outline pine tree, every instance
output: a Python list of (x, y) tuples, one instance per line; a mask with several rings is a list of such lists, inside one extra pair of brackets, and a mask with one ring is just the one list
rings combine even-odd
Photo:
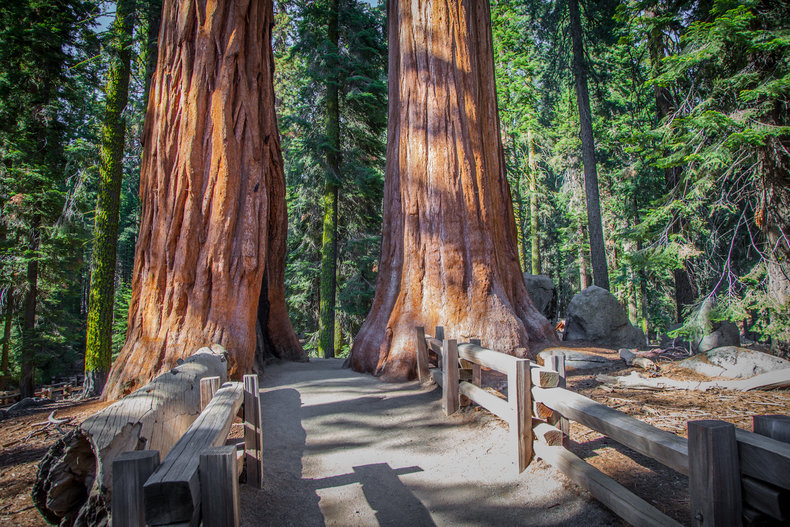
[(106, 108), (102, 132), (98, 200), (95, 218), (89, 307), (87, 323), (87, 341), (85, 353), (85, 376), (83, 397), (97, 397), (101, 392), (112, 362), (112, 333), (115, 298), (115, 276), (119, 221), (119, 213), (126, 131), (126, 119), (122, 116), (128, 100), (129, 81), (131, 70), (131, 46), (135, 0), (118, 0), (110, 47), (112, 58), (107, 75), (106, 94)]
[[(332, 2), (298, 2), (278, 15), (279, 52), (277, 62), (278, 93), (289, 196), (289, 245), (287, 283), (289, 305), (298, 333), (306, 337), (307, 347), (322, 355), (331, 345), (335, 354), (345, 353), (348, 335), (354, 334), (361, 324), (372, 300), (381, 224), (381, 206), (386, 108), (386, 46), (383, 33), (383, 10), (357, 1), (341, 0), (338, 4), (338, 44), (328, 37)], [(332, 294), (326, 290), (333, 275), (336, 283), (334, 316), (327, 308)], [(339, 128), (328, 127), (334, 121), (333, 90), (337, 86)], [(325, 206), (324, 190), (329, 197), (337, 211)], [(330, 252), (335, 247), (335, 267), (332, 271)], [(337, 161), (336, 171), (330, 168)]]
[(8, 228), (7, 236), (17, 241), (6, 252), (5, 265), (13, 268), (3, 276), (16, 277), (14, 286), (21, 294), (21, 375), (20, 390), (23, 396), (33, 395), (37, 369), (50, 351), (49, 328), (60, 315), (56, 314), (44, 324), (38, 324), (38, 313), (47, 307), (46, 297), (54, 299), (68, 287), (61, 287), (59, 292), (51, 291), (52, 278), (60, 272), (69, 272), (68, 255), (55, 252), (77, 236), (64, 214), (68, 196), (67, 161), (71, 156), (71, 141), (82, 128), (86, 98), (77, 81), (90, 88), (90, 77), (77, 58), (89, 41), (90, 26), (96, 7), (93, 2), (73, 0), (67, 2), (49, 3), (26, 1), (6, 3), (0, 7), (0, 158), (0, 186), (7, 199), (3, 204), (3, 218)]
[(582, 144), (585, 189), (587, 209), (590, 250), (594, 284), (607, 290), (610, 288), (601, 213), (595, 150), (595, 143), (592, 126), (592, 115), (588, 90), (587, 79), (588, 74), (584, 48), (581, 20), (579, 9), (579, 0), (567, 0), (569, 17), (570, 33), (572, 41), (573, 69), (575, 80), (580, 123), (580, 132)]
[(340, 177), (340, 151), (341, 147), (339, 94), (341, 90), (339, 64), (339, 33), (338, 29), (339, 7), (339, 0), (330, 0), (329, 4), (324, 8), (328, 10), (327, 38), (328, 46), (326, 61), (327, 76), (326, 81), (326, 165), (322, 200), (324, 209), (323, 216), (323, 230), (321, 254), (319, 328), (318, 352), (326, 358), (334, 358), (336, 283), (337, 278), (338, 184)]

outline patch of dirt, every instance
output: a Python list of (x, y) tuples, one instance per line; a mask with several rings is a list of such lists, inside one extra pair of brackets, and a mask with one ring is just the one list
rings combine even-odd
[(6, 418), (0, 422), (0, 525), (12, 525), (16, 527), (36, 527), (49, 525), (32, 503), (31, 489), (36, 476), (38, 464), (52, 444), (60, 437), (60, 433), (52, 426), (46, 426), (48, 417), (54, 409), (56, 419), (71, 418), (68, 423), (60, 425), (64, 431), (68, 431), (110, 403), (93, 400), (82, 402), (67, 400), (61, 400), (28, 410), (21, 416)]
[[(627, 375), (634, 371), (648, 375), (644, 370), (623, 365), (568, 373), (567, 387), (592, 399), (661, 429), (687, 438), (687, 421), (712, 419), (727, 421), (744, 430), (751, 431), (753, 415), (790, 414), (790, 391), (784, 390), (742, 392), (723, 390), (694, 391), (676, 390), (647, 390), (603, 385), (595, 379), (596, 374)], [(686, 525), (690, 525), (688, 478), (580, 424), (570, 421), (571, 450), (589, 463), (610, 476), (669, 516)], [(677, 367), (672, 361), (659, 361), (659, 375), (679, 380), (706, 381), (710, 378)]]

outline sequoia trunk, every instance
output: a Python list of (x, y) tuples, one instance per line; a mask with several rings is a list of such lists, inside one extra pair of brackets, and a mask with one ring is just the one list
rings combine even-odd
[(547, 320), (532, 306), (520, 271), (513, 208), (505, 173), (496, 102), (489, 6), (487, 1), (455, 0), (389, 0), (389, 121), (382, 246), (376, 295), (372, 309), (354, 342), (351, 359), (352, 368), (396, 381), (415, 377), (414, 326), (445, 325), (448, 338), (482, 338), (483, 345), (507, 352), (557, 338)]
[(140, 180), (142, 208), (126, 343), (110, 374), (103, 397), (113, 399), (135, 390), (197, 348), (217, 342), (229, 351), (230, 375), (237, 378), (254, 368), (258, 316), (268, 352), (284, 358), (304, 359), (304, 354), (288, 319), (284, 299), (284, 255), (287, 226), (282, 158), (274, 108), (271, 37), (273, 23), (272, 0), (209, 0), (205, 2), (167, 0), (163, 12), (156, 72), (152, 81), (144, 137), (144, 156)]

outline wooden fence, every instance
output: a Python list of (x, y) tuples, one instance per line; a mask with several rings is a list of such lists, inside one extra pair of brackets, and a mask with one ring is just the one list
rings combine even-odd
[[(34, 397), (44, 399), (61, 400), (82, 393), (82, 381), (70, 381), (66, 382), (61, 382), (48, 385), (44, 385), (34, 392)], [(4, 391), (0, 392), (0, 407), (13, 404), (21, 400), (20, 392), (18, 391)]]
[[(246, 483), (260, 489), (262, 485), (262, 433), (258, 378), (254, 375), (245, 375), (243, 383), (229, 382), (220, 387), (218, 377), (201, 379), (201, 413), (160, 463), (158, 451), (142, 450), (122, 453), (112, 462), (113, 482), (111, 523), (113, 527), (142, 527), (149, 525), (201, 524), (205, 527), (235, 527), (239, 525), (239, 496), (238, 481), (243, 466), (246, 470)], [(233, 421), (241, 408), (244, 414), (244, 449), (239, 451), (236, 445), (225, 445)]]
[[(659, 429), (565, 388), (564, 355), (552, 355), (550, 367), (538, 367), (531, 362), (481, 347), (479, 341), (461, 344), (444, 338), (444, 328), (437, 327), (433, 337), (425, 335), (424, 328), (416, 328), (418, 374), (423, 381), (431, 377), (442, 386), (442, 406), (447, 415), (459, 410), (462, 394), (507, 421), (513, 433), (519, 471), (524, 470), (533, 454), (554, 466), (629, 523), (639, 526), (675, 526), (679, 524), (568, 450), (568, 420), (576, 421), (688, 477), (692, 525), (704, 527), (774, 525), (787, 525), (790, 520), (790, 416), (755, 416), (753, 432), (738, 430), (732, 424), (720, 421), (692, 421), (688, 422), (689, 440)], [(506, 373), (508, 377), (507, 400), (500, 398), (481, 387), (481, 371), (483, 367)]]

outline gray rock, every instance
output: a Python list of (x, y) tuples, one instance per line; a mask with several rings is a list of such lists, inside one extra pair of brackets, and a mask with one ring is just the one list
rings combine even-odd
[(21, 400), (13, 405), (7, 409), (8, 413), (11, 414), (33, 408), (38, 405), (37, 401), (33, 397), (28, 397)]
[(711, 350), (727, 346), (740, 346), (740, 332), (737, 325), (728, 321), (718, 322), (713, 324), (713, 331), (702, 338), (696, 346), (697, 353), (705, 353)]
[(734, 346), (725, 346), (716, 348), (676, 363), (682, 368), (712, 377), (741, 378), (746, 378), (772, 371), (790, 368), (790, 361), (758, 351)]
[(556, 318), (557, 302), (557, 293), (555, 285), (550, 277), (543, 275), (533, 275), (525, 272), (523, 275), (527, 290), (532, 301), (535, 306), (547, 319), (552, 320)]
[(645, 336), (641, 330), (631, 325), (624, 309), (613, 295), (604, 289), (596, 286), (591, 286), (574, 296), (568, 307), (565, 330), (562, 340), (569, 341), (585, 341), (599, 345), (617, 348), (637, 348), (645, 346)]

